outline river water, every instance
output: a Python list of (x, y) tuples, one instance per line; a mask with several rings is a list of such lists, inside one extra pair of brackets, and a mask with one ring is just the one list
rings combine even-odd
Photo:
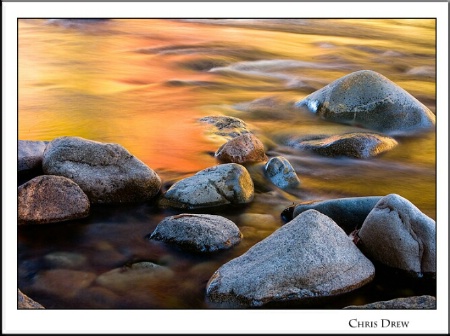
[[(78, 136), (97, 141), (119, 143), (159, 174), (165, 186), (217, 163), (213, 155), (225, 139), (209, 136), (199, 118), (214, 115), (234, 116), (245, 121), (250, 129), (266, 144), (268, 157), (283, 155), (292, 163), (301, 181), (301, 186), (293, 193), (282, 192), (260, 179), (254, 201), (246, 206), (218, 210), (213, 212), (234, 220), (245, 237), (237, 247), (209, 256), (191, 255), (160, 243), (150, 242), (145, 238), (164, 217), (180, 213), (175, 209), (160, 209), (153, 203), (115, 206), (94, 206), (88, 218), (64, 223), (18, 228), (18, 284), (22, 291), (48, 308), (185, 308), (213, 308), (205, 299), (205, 286), (212, 273), (224, 263), (236, 257), (283, 225), (280, 213), (294, 202), (360, 196), (380, 196), (395, 193), (407, 198), (429, 217), (436, 219), (436, 132), (398, 138), (399, 146), (379, 156), (365, 160), (322, 157), (297, 151), (284, 145), (283, 141), (288, 135), (339, 134), (360, 129), (318, 120), (312, 115), (288, 108), (293, 102), (351, 72), (367, 69), (379, 72), (409, 92), (435, 113), (435, 19), (234, 19), (184, 20), (152, 19), (69, 20), (23, 19), (18, 21), (18, 41), (19, 83), (18, 138), (22, 140), (49, 140), (61, 136)], [(435, 284), (395, 279), (389, 276), (377, 276), (374, 282), (361, 289), (314, 308), (331, 309), (398, 297), (435, 293)], [(129, 278), (109, 286), (95, 281), (96, 277), (111, 270), (139, 261), (150, 261), (170, 268), (171, 276), (163, 279)]]

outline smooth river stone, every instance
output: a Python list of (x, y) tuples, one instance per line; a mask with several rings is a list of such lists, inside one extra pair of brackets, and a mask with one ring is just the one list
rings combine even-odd
[(216, 151), (215, 156), (219, 162), (224, 163), (236, 163), (240, 164), (260, 162), (264, 162), (268, 159), (265, 153), (264, 145), (254, 134), (249, 133), (241, 135), (230, 140), (224, 144)]
[(416, 296), (404, 298), (400, 298), (384, 301), (380, 301), (367, 304), (363, 305), (354, 305), (345, 307), (342, 309), (397, 309), (395, 310), (404, 309), (436, 309), (436, 298), (432, 296), (428, 295), (424, 295), (420, 296)]

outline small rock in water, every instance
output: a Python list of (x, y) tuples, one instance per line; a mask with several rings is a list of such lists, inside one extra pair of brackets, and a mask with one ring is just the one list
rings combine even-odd
[(42, 165), (43, 153), (47, 145), (48, 141), (34, 141), (18, 140), (18, 171), (20, 172), (29, 170), (42, 169)]
[(259, 162), (263, 162), (267, 161), (267, 157), (265, 153), (265, 149), (263, 144), (257, 137), (250, 133), (244, 134), (230, 140), (219, 148), (215, 154), (215, 157), (222, 163), (236, 163), (241, 164)]
[(43, 169), (45, 174), (64, 176), (76, 182), (88, 196), (91, 203), (127, 203), (148, 201), (155, 197), (161, 188), (161, 179), (155, 172), (121, 146), (117, 144), (102, 143), (77, 137), (61, 137), (53, 140), (47, 146), (43, 158)]
[(354, 305), (345, 307), (342, 309), (436, 309), (436, 298), (432, 296), (428, 295), (423, 295), (421, 296), (416, 296), (404, 298), (399, 298), (386, 301), (380, 301), (367, 304), (363, 305)]
[(154, 232), (150, 235), (149, 239), (159, 240), (167, 243), (174, 244), (185, 250), (193, 252), (212, 252), (225, 249), (228, 249), (237, 244), (241, 241), (242, 235), (235, 223), (228, 219), (221, 216), (205, 214), (179, 214), (179, 215), (168, 217), (159, 223)]
[(361, 70), (340, 78), (296, 103), (296, 107), (304, 107), (321, 118), (330, 121), (362, 127), (385, 133), (396, 134), (406, 134), (424, 130), (431, 130), (435, 124), (435, 115), (424, 105), (406, 91), (379, 73), (368, 70)]
[(78, 253), (59, 251), (61, 252), (55, 252), (45, 255), (44, 260), (49, 268), (56, 268), (77, 269), (87, 264), (87, 258), (83, 255)]
[(37, 224), (52, 223), (87, 217), (90, 210), (90, 204), (87, 196), (76, 183), (65, 177), (49, 175), (43, 175), (34, 178), (18, 188), (18, 224)]
[(212, 125), (211, 129), (209, 131), (210, 134), (221, 136), (228, 140), (232, 139), (241, 135), (251, 133), (244, 121), (238, 118), (227, 116), (207, 116), (199, 119), (200, 122)]
[(218, 206), (230, 204), (243, 204), (251, 202), (254, 196), (254, 187), (253, 182), (247, 170), (244, 166), (233, 163), (215, 165), (203, 170), (190, 177), (184, 179), (177, 182), (170, 187), (164, 195), (163, 202), (172, 207), (193, 209), (197, 208)]
[(290, 163), (287, 159), (281, 156), (277, 156), (270, 159), (267, 163), (265, 167), (265, 174), (273, 184), (282, 189), (286, 189), (295, 188), (300, 185), (300, 181), (294, 169)]
[(390, 267), (406, 271), (411, 274), (420, 277), (424, 274), (435, 274), (436, 270), (436, 226), (435, 221), (427, 216), (419, 210), (416, 206), (406, 199), (396, 194), (390, 194), (380, 199), (373, 209), (368, 215), (357, 234), (359, 240), (358, 245), (363, 252), (371, 259), (375, 260)]
[(393, 148), (398, 144), (395, 139), (375, 133), (365, 133), (357, 132), (355, 133), (349, 133), (341, 135), (327, 136), (319, 136), (312, 139), (310, 138), (306, 140), (292, 140), (288, 141), (288, 145), (298, 149), (310, 150), (321, 155), (332, 157), (344, 156), (364, 159), (378, 155)]
[(328, 217), (314, 210), (309, 210), (296, 217), (293, 221), (283, 226), (266, 238), (253, 246), (244, 254), (226, 263), (217, 270), (210, 279), (207, 285), (207, 296), (210, 301), (222, 304), (234, 304), (242, 307), (257, 307), (273, 302), (300, 301), (307, 301), (314, 298), (323, 298), (345, 293), (360, 287), (374, 279), (375, 270), (373, 265), (359, 250), (340, 227)]

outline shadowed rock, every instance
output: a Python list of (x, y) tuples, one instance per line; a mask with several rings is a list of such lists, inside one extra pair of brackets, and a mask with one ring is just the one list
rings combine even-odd
[(212, 302), (221, 303), (231, 303), (241, 306), (261, 306), (268, 303), (294, 300), (299, 301), (332, 296), (345, 293), (360, 287), (369, 282), (373, 279), (375, 270), (373, 265), (358, 249), (347, 235), (328, 217), (314, 210), (310, 210), (303, 213), (292, 221), (252, 247), (244, 254), (230, 261), (219, 268), (210, 279), (207, 285), (207, 296)]
[(381, 301), (363, 305), (354, 305), (345, 307), (342, 309), (436, 309), (436, 298), (432, 296), (426, 295), (418, 296), (404, 298), (399, 298), (386, 301)]
[(219, 250), (227, 249), (237, 244), (241, 241), (242, 235), (237, 226), (231, 221), (221, 216), (205, 214), (182, 214), (174, 216), (168, 217), (161, 221), (149, 238), (180, 246), (184, 250), (195, 252), (213, 252)]
[(422, 130), (432, 129), (435, 124), (435, 115), (424, 105), (403, 89), (379, 73), (368, 70), (361, 70), (342, 77), (296, 103), (297, 107), (303, 107), (316, 114), (322, 119), (345, 124), (360, 126), (380, 132), (396, 134), (411, 133)]
[(217, 206), (231, 204), (240, 204), (252, 202), (254, 195), (254, 185), (249, 173), (243, 165), (232, 163), (215, 166), (205, 169), (192, 176), (179, 181), (172, 185), (167, 191), (164, 196), (163, 203), (173, 207), (193, 209), (197, 208)]
[(42, 305), (35, 301), (30, 298), (21, 292), (19, 288), (18, 290), (18, 309), (45, 309)]
[(287, 159), (281, 156), (277, 156), (270, 159), (267, 163), (264, 168), (265, 174), (267, 177), (273, 184), (282, 189), (288, 189), (297, 187), (300, 185), (300, 181), (294, 169), (290, 163)]
[(288, 141), (288, 145), (298, 149), (309, 150), (322, 155), (331, 157), (344, 156), (364, 159), (378, 155), (393, 148), (398, 144), (395, 139), (375, 133), (363, 133), (357, 132), (339, 135), (327, 136), (319, 136), (312, 139), (310, 138), (306, 140), (292, 140)]
[(263, 162), (267, 161), (267, 157), (265, 153), (265, 149), (263, 144), (257, 137), (250, 133), (244, 134), (230, 140), (223, 145), (216, 151), (215, 156), (220, 162), (225, 163), (236, 163), (241, 164), (259, 162)]
[(150, 200), (159, 192), (161, 185), (161, 180), (155, 172), (121, 146), (117, 144), (107, 144), (76, 137), (60, 137), (50, 142), (45, 150), (43, 160), (43, 169), (46, 174), (64, 176), (75, 181), (88, 196), (91, 203), (122, 203), (141, 202)]
[(42, 163), (43, 153), (48, 142), (49, 141), (34, 141), (18, 140), (18, 172), (30, 170), (42, 169)]
[(390, 267), (403, 270), (420, 277), (424, 273), (429, 273), (434, 274), (436, 270), (436, 222), (423, 213), (408, 200), (396, 194), (391, 194), (380, 199), (373, 209), (368, 215), (359, 231), (356, 235), (359, 240), (358, 245), (368, 258), (375, 260)]
[(18, 224), (39, 224), (60, 222), (89, 216), (90, 206), (89, 200), (87, 196), (76, 183), (66, 177), (47, 175), (43, 175), (34, 178), (18, 188)]

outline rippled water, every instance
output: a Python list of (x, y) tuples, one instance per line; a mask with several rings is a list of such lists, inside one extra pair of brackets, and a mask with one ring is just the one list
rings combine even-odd
[[(391, 151), (367, 160), (328, 158), (297, 151), (284, 145), (283, 140), (287, 135), (338, 134), (359, 129), (318, 120), (312, 115), (291, 109), (291, 104), (340, 77), (357, 70), (368, 69), (381, 73), (409, 92), (435, 113), (435, 21), (426, 19), (294, 19), (173, 20), (161, 19), (63, 20), (23, 19), (18, 21), (19, 43), (19, 90), (18, 137), (22, 140), (50, 140), (59, 136), (79, 136), (98, 141), (119, 143), (157, 172), (166, 185), (218, 163), (212, 155), (225, 140), (209, 136), (198, 118), (211, 115), (226, 115), (241, 118), (266, 145), (268, 157), (284, 155), (295, 168), (301, 181), (301, 187), (293, 193), (282, 192), (258, 178), (256, 199), (249, 205), (214, 211), (236, 222), (244, 236), (243, 242), (230, 250), (207, 256), (191, 255), (157, 242), (144, 239), (164, 217), (179, 213), (177, 209), (160, 209), (154, 204), (95, 206), (87, 219), (49, 225), (18, 227), (19, 289), (48, 308), (210, 308), (204, 297), (206, 283), (214, 271), (227, 261), (238, 256), (281, 226), (280, 212), (294, 202), (343, 197), (382, 195), (396, 193), (408, 199), (431, 218), (436, 219), (436, 138), (434, 132), (413, 136), (397, 138), (399, 145)], [(404, 296), (435, 293), (435, 283), (418, 283), (378, 276), (372, 284), (316, 308), (335, 308)], [(149, 261), (166, 266), (172, 271), (168, 278), (139, 280), (132, 277), (110, 287), (101, 285), (94, 279), (103, 273), (140, 261)]]

